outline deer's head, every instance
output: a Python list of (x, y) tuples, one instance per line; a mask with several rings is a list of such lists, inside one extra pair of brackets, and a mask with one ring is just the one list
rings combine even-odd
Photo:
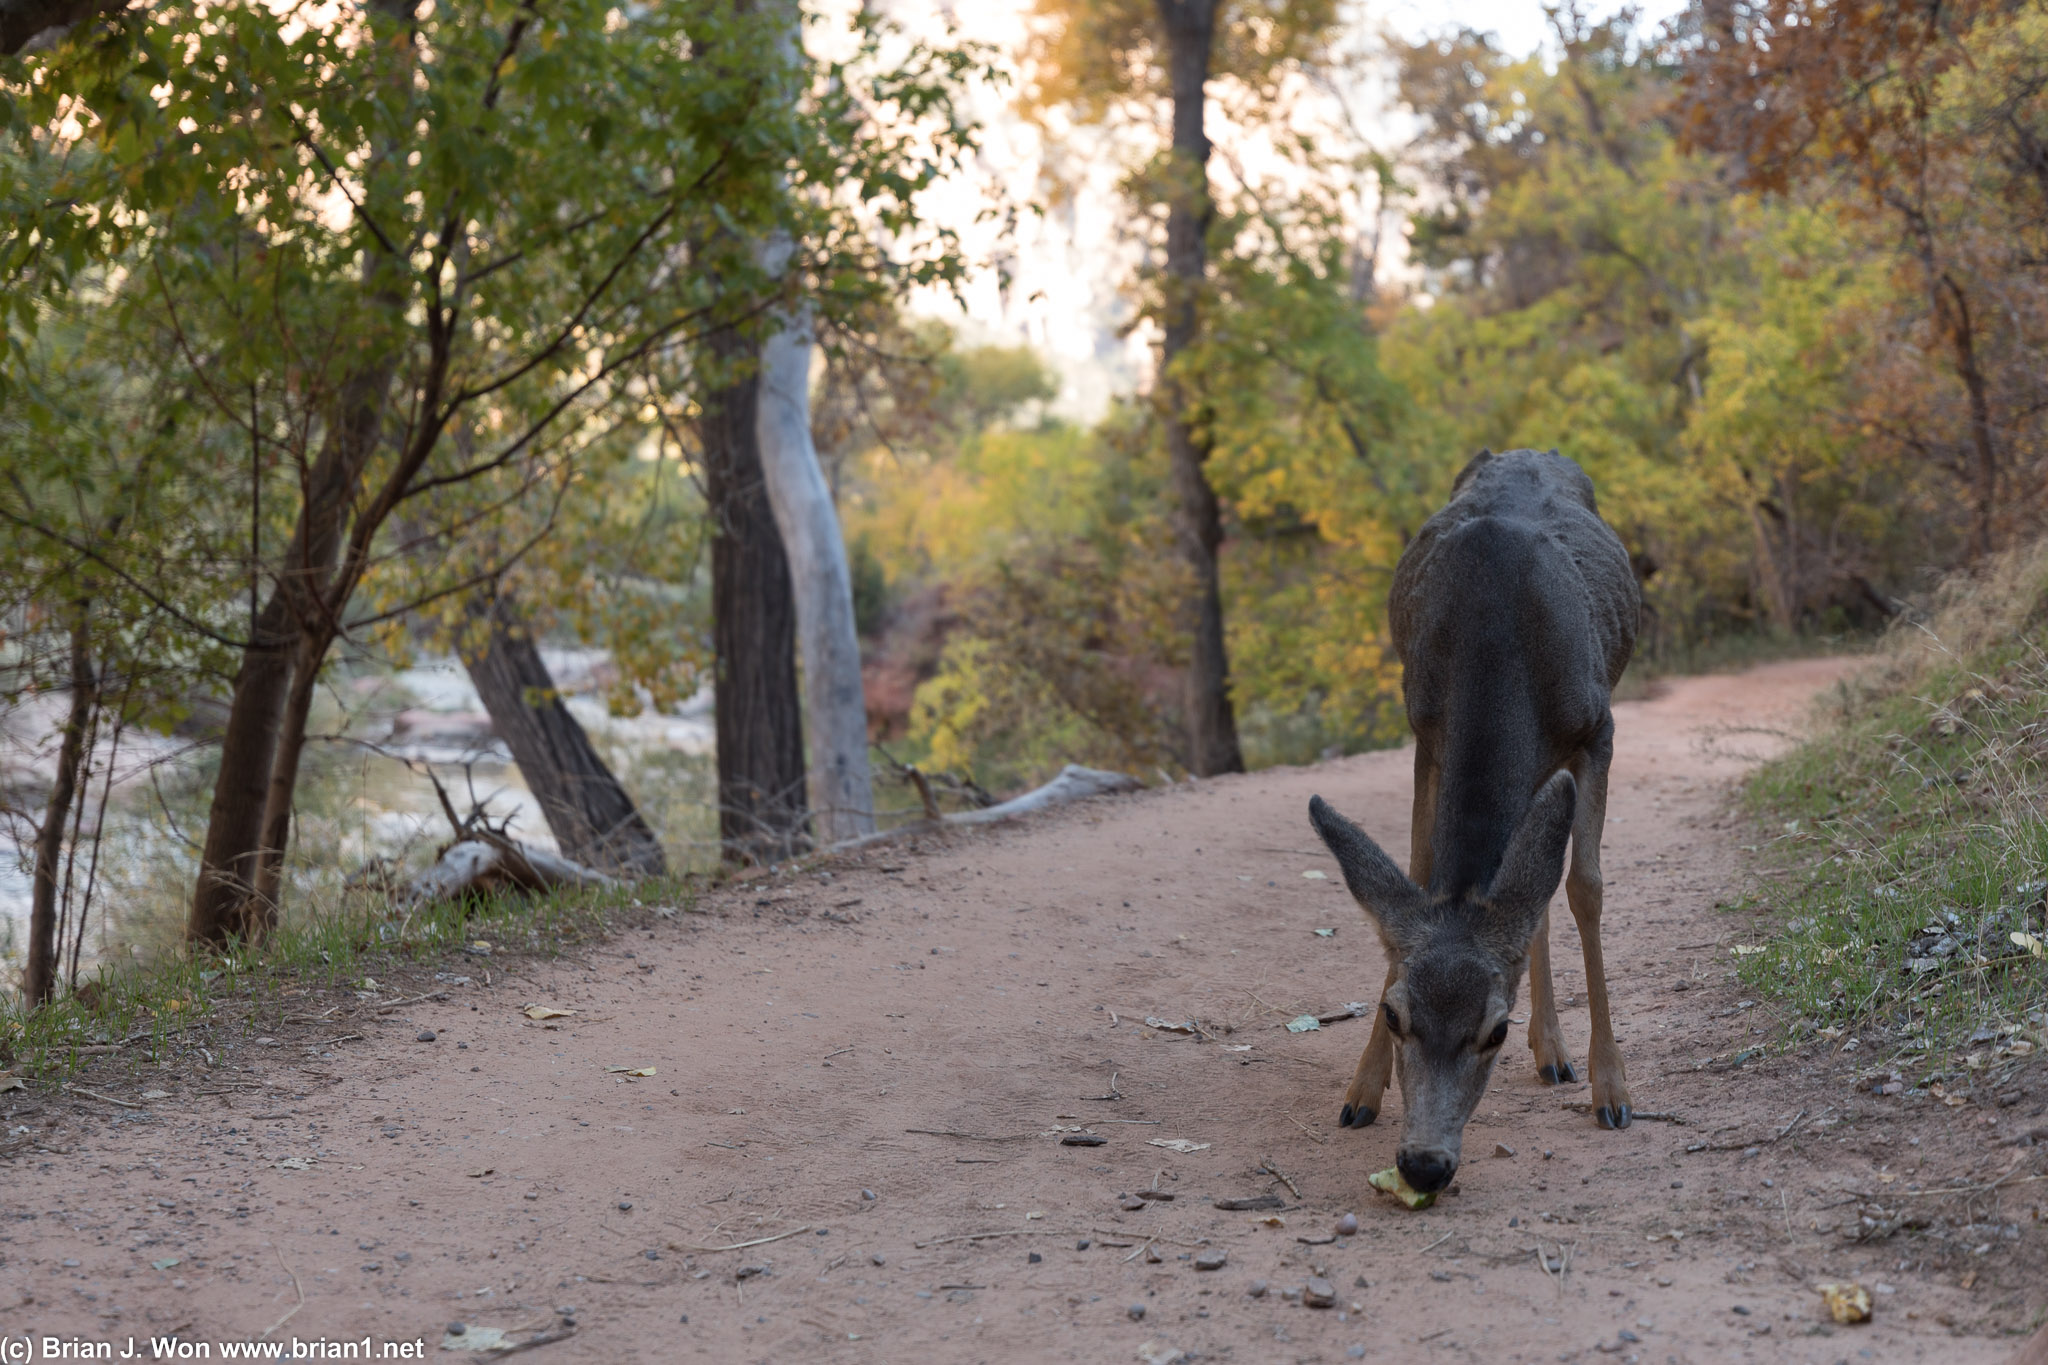
[(1543, 785), (1513, 835), (1491, 884), (1462, 894), (1432, 896), (1409, 880), (1373, 840), (1316, 796), (1310, 803), (1310, 821), (1338, 861), (1350, 892), (1374, 921), (1396, 970), (1381, 1007), (1392, 1038), (1404, 1110), (1404, 1129), (1396, 1161), (1409, 1186), (1427, 1193), (1449, 1185), (1459, 1162), (1463, 1130), (1476, 1107), (1504, 1042), (1532, 940), (1562, 876), (1577, 794), (1571, 774), (1560, 770)]

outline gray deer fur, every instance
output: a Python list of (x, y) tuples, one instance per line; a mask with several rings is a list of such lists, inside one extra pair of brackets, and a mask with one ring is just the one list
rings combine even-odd
[(1541, 1078), (1555, 1083), (1575, 1076), (1558, 1027), (1550, 982), (1547, 907), (1562, 875), (1585, 949), (1594, 1034), (1590, 1058), (1596, 1119), (1603, 1127), (1626, 1128), (1632, 1117), (1620, 1055), (1613, 1043), (1598, 936), (1602, 892), (1599, 851), (1613, 733), (1611, 694), (1631, 656), (1641, 602), (1625, 547), (1599, 516), (1591, 479), (1557, 451), (1480, 452), (1459, 474), (1450, 501), (1427, 521), (1397, 566), (1390, 603), (1392, 639), (1404, 666), (1404, 699), (1417, 747), (1410, 866), (1406, 877), (1365, 833), (1317, 797), (1310, 802), (1310, 820), (1339, 862), (1347, 885), (1379, 931), (1391, 963), (1379, 1015), (1340, 1114), (1340, 1127), (1366, 1127), (1375, 1117), (1396, 1062), (1406, 1118), (1397, 1162), (1411, 1187), (1430, 1192), (1447, 1186), (1457, 1167), (1464, 1129), (1490, 1078), (1526, 966), (1531, 984), (1530, 1042)]

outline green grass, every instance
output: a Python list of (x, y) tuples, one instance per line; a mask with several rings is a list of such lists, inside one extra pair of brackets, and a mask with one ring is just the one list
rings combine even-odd
[(1765, 836), (1767, 888), (1747, 908), (1773, 911), (1779, 929), (1738, 958), (1739, 977), (1752, 991), (1784, 1001), (1796, 1015), (1794, 1034), (1862, 1042), (1868, 1062), (1895, 1067), (1907, 1085), (2001, 1078), (2048, 1048), (2048, 962), (2013, 941), (2014, 933), (2048, 937), (2043, 895), (2048, 889), (2048, 820), (2042, 803), (2048, 783), (2048, 633), (2033, 627), (2036, 599), (2014, 601), (2012, 631), (1954, 631), (1967, 653), (1942, 647), (1939, 628), (1896, 640), (1889, 667), (1830, 696), (1818, 736), (1757, 772), (1745, 794)]
[[(403, 966), (428, 967), (445, 960), (477, 961), (462, 950), (483, 941), (491, 955), (547, 955), (609, 932), (616, 923), (694, 907), (695, 889), (679, 879), (531, 897), (508, 894), (472, 897), (402, 912), (369, 892), (346, 897), (332, 910), (291, 916), (259, 946), (234, 945), (219, 954), (161, 951), (137, 961), (103, 963), (80, 989), (26, 1014), (15, 1001), (0, 1003), (0, 1065), (19, 1074), (61, 1079), (105, 1055), (132, 1063), (159, 1062), (204, 1051), (207, 1041), (228, 1029), (252, 1035), (275, 1030), (288, 1012), (304, 1009), (307, 989), (359, 989), (365, 979)], [(128, 1044), (113, 1055), (82, 1049)]]

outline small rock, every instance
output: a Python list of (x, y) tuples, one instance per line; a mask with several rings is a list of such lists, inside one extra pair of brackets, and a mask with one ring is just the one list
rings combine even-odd
[(1304, 1287), (1302, 1293), (1302, 1301), (1306, 1306), (1316, 1308), (1328, 1308), (1334, 1306), (1336, 1299), (1335, 1288), (1327, 1279), (1316, 1277), (1310, 1279)]
[(1335, 1232), (1340, 1236), (1353, 1236), (1358, 1232), (1359, 1222), (1355, 1213), (1346, 1212), (1337, 1219), (1335, 1225)]
[(1076, 1249), (1082, 1251), (1088, 1250), (1092, 1242), (1088, 1239), (1080, 1239), (1076, 1245)]
[(1366, 1347), (1361, 1343), (1359, 1344), (1354, 1344), (1347, 1349), (1347, 1357), (1353, 1359), (1363, 1359), (1366, 1355)]
[(630, 1201), (620, 1200), (617, 1205), (618, 1210), (622, 1212), (630, 1211), (634, 1206)]
[(432, 1030), (422, 1030), (416, 1036), (416, 1040), (423, 1043), (430, 1043), (436, 1041), (436, 1033)]
[(1163, 1257), (1156, 1248), (1149, 1244), (1145, 1247), (1143, 1258), (1146, 1264), (1163, 1264)]
[(880, 1253), (871, 1254), (871, 1263), (879, 1267), (886, 1265), (886, 1256)]
[(660, 1251), (653, 1249), (649, 1249), (643, 1252), (644, 1257), (652, 1262), (660, 1259)]
[(1735, 1314), (1743, 1316), (1749, 1316), (1752, 1312), (1747, 1306), (1741, 1305), (1734, 1305), (1731, 1310)]
[(1637, 1343), (1642, 1339), (1634, 1332), (1627, 1329), (1622, 1329), (1618, 1334), (1619, 1340), (1625, 1343)]
[(464, 1336), (467, 1331), (466, 1323), (459, 1321), (453, 1321), (447, 1324), (446, 1333), (450, 1336)]
[(1493, 1152), (1494, 1157), (1503, 1159), (1512, 1158), (1516, 1155), (1515, 1149), (1503, 1143), (1496, 1143)]
[(1119, 1206), (1123, 1211), (1132, 1212), (1141, 1210), (1146, 1207), (1146, 1201), (1140, 1199), (1133, 1195), (1125, 1195), (1119, 1202)]
[(1134, 1322), (1143, 1320), (1147, 1312), (1147, 1305), (1140, 1303), (1133, 1303), (1127, 1309), (1127, 1316)]
[(1216, 1249), (1202, 1252), (1194, 1257), (1194, 1268), (1199, 1271), (1211, 1271), (1221, 1269), (1227, 1264), (1228, 1250)]
[(865, 1201), (874, 1201), (877, 1197), (876, 1193), (871, 1189), (863, 1188), (860, 1192), (861, 1199)]
[(1248, 1295), (1253, 1298), (1264, 1298), (1268, 1291), (1268, 1283), (1264, 1280), (1256, 1280), (1249, 1286)]
[(1065, 1135), (1060, 1139), (1061, 1145), (1084, 1147), (1093, 1147), (1106, 1145), (1107, 1139), (1099, 1135), (1083, 1133)]
[(1027, 1256), (1027, 1264), (1037, 1264), (1042, 1263), (1043, 1258), (1041, 1253), (1035, 1252), (1030, 1252)]

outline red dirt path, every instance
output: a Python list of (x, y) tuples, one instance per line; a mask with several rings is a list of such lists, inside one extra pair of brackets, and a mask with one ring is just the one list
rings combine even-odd
[[(446, 1324), (546, 1333), (573, 1306), (574, 1333), (525, 1353), (536, 1361), (1166, 1361), (1176, 1350), (1207, 1361), (1995, 1361), (2047, 1298), (2038, 1182), (1949, 1215), (1947, 1235), (1851, 1241), (1862, 1207), (1909, 1188), (1980, 1184), (2048, 1152), (2005, 1145), (2048, 1095), (1988, 1111), (1855, 1093), (1848, 1058), (1817, 1052), (1726, 1067), (1768, 1025), (1740, 1006), (1727, 952), (1752, 923), (1715, 906), (1741, 891), (1744, 826), (1727, 812), (1730, 781), (1777, 744), (1845, 664), (1814, 660), (1674, 683), (1620, 707), (1607, 847), (1608, 957), (1636, 1107), (1683, 1117), (1610, 1134), (1564, 1106), (1586, 1087), (1542, 1087), (1516, 1034), (1468, 1135), (1455, 1197), (1410, 1214), (1365, 1184), (1394, 1155), (1400, 1102), (1365, 1132), (1334, 1127), (1342, 1090), (1367, 1033), (1357, 1020), (1290, 1035), (1283, 1020), (1369, 998), (1382, 973), (1378, 946), (1313, 840), (1304, 806), (1318, 791), (1393, 849), (1405, 849), (1410, 757), (1392, 752), (1180, 786), (718, 891), (689, 912), (552, 962), (466, 966), (446, 1001), (348, 1018), (363, 1042), (242, 1044), (200, 1076), (107, 1075), (82, 1082), (145, 1109), (5, 1095), (0, 1119), (49, 1124), (43, 1147), (0, 1167), (0, 1332), (114, 1341), (177, 1331), (189, 1340), (242, 1340), (291, 1315), (271, 1338), (423, 1339), (436, 1359)], [(1814, 1284), (1841, 1277), (1878, 1287), (1875, 1322), (1851, 1330), (1826, 1324)], [(1559, 993), (1566, 1034), (1582, 1062), (1586, 1028), (1576, 941), (1562, 914)], [(1277, 1228), (1210, 1202), (1271, 1192), (1286, 1200)], [(1309, 1309), (1287, 1296), (1317, 1274), (1337, 1287), (1335, 1308)], [(1201, 1041), (1145, 1027), (1147, 1015), (1230, 1032)], [(536, 1001), (578, 1011), (549, 1027), (518, 1012)], [(1059, 1133), (1083, 1125), (1108, 1140), (1097, 1148), (1059, 1146)], [(1175, 1197), (1126, 1212), (1118, 1196), (1155, 1187)], [(1350, 1210), (1359, 1235), (1314, 1245)], [(607, 1066), (655, 1067), (653, 1078), (622, 1079)], [(740, 1251), (695, 1251), (805, 1230)], [(1183, 1258), (1226, 1250), (1213, 1272)]]

